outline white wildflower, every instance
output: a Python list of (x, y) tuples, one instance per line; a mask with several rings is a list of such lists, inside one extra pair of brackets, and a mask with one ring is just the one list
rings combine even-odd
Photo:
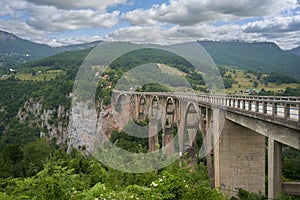
[(157, 183), (153, 182), (152, 182), (150, 186), (158, 187), (157, 186), (159, 185)]

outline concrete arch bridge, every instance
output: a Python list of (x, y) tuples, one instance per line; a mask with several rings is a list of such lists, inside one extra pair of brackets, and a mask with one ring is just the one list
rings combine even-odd
[[(126, 112), (129, 116), (124, 120), (142, 120), (149, 119), (148, 134), (150, 151), (158, 151), (161, 145), (164, 153), (169, 154), (179, 153), (179, 160), (186, 151), (192, 162), (196, 162), (196, 156), (205, 156), (208, 166), (209, 176), (213, 181), (213, 185), (225, 191), (233, 191), (238, 188), (242, 188), (252, 192), (265, 191), (266, 139), (267, 137), (267, 152), (268, 198), (277, 198), (281, 192), (300, 195), (300, 183), (290, 182), (282, 182), (281, 176), (282, 166), (282, 143), (300, 150), (300, 97), (282, 97), (227, 95), (216, 95), (185, 93), (146, 92), (113, 91), (114, 99), (113, 106), (116, 113)], [(200, 130), (204, 139), (200, 154), (197, 150), (196, 133)], [(158, 132), (162, 128), (162, 141), (159, 145)], [(174, 129), (177, 133), (174, 137)]]

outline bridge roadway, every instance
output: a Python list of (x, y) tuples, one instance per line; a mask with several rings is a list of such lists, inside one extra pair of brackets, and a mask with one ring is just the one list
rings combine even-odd
[[(163, 145), (170, 147), (169, 143), (172, 139), (173, 124), (178, 124), (178, 128), (179, 148), (181, 153), (187, 151), (184, 136), (188, 135), (189, 140), (187, 145), (191, 148), (195, 148), (194, 136), (199, 129), (204, 139), (206, 158), (208, 165), (209, 177), (214, 180), (214, 186), (221, 189), (226, 192), (240, 188), (255, 192), (260, 191), (264, 192), (265, 188), (265, 148), (266, 136), (268, 140), (268, 197), (274, 199), (278, 197), (281, 191), (290, 194), (296, 194), (300, 195), (300, 183), (282, 182), (281, 176), (282, 166), (282, 144), (284, 144), (300, 150), (300, 97), (262, 96), (214, 94), (200, 94), (184, 92), (147, 92), (113, 91), (115, 98), (115, 107), (122, 102), (121, 97), (128, 98), (129, 102), (132, 119), (139, 120), (143, 120), (146, 116), (150, 116), (149, 139), (149, 147), (151, 151), (157, 151), (155, 145), (158, 141), (157, 134), (157, 125), (152, 119), (156, 104), (160, 105), (166, 111), (165, 116), (161, 116), (163, 127)], [(174, 149), (166, 149), (167, 153), (174, 154)], [(164, 125), (167, 119), (169, 125)], [(228, 192), (229, 196), (236, 194)]]
[[(237, 113), (242, 115), (249, 116), (262, 120), (270, 121), (273, 123), (281, 125), (289, 128), (293, 128), (300, 131), (300, 97), (272, 96), (263, 96), (241, 95), (217, 95), (209, 94), (211, 95), (183, 92), (126, 92), (126, 94), (134, 95), (135, 94), (150, 96), (155, 96), (168, 98), (169, 97), (196, 103), (210, 107), (222, 109)], [(114, 91), (117, 92), (123, 92), (119, 91)]]

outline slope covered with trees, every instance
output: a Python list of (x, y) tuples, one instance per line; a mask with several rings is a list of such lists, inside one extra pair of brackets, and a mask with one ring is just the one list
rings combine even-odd
[(236, 41), (230, 42), (203, 41), (199, 42), (202, 46), (209, 54), (213, 59), (217, 65), (230, 66), (236, 67), (240, 69), (247, 70), (269, 73), (273, 72), (277, 72), (284, 73), (295, 78), (299, 79), (300, 67), (300, 57), (289, 53), (282, 50), (276, 45), (274, 43), (266, 42), (249, 43)]

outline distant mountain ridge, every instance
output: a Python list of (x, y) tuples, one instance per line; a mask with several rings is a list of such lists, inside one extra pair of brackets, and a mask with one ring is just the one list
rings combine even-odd
[(300, 67), (300, 57), (292, 54), (288, 52), (284, 51), (274, 43), (270, 42), (253, 42), (249, 43), (238, 41), (227, 41), (223, 42), (211, 41), (198, 41), (202, 46), (209, 54), (213, 59), (217, 65), (224, 65), (236, 67), (245, 70), (249, 69), (253, 71), (268, 72), (266, 73), (276, 72), (285, 73), (298, 79), (299, 79)]
[[(299, 79), (298, 74), (300, 74), (300, 56), (294, 55), (289, 51), (284, 51), (274, 43), (270, 42), (248, 42), (235, 40), (237, 41), (197, 41), (210, 55), (217, 65), (230, 66), (246, 70), (258, 71), (267, 73), (276, 72), (284, 73)], [(61, 52), (87, 49), (97, 45), (103, 41), (96, 41), (87, 43), (58, 47), (53, 47), (43, 44), (38, 44), (18, 37), (10, 33), (0, 31), (0, 66), (8, 67), (50, 56)], [(299, 48), (292, 50), (295, 55), (300, 50), (300, 46)]]
[(294, 54), (300, 56), (300, 46), (296, 48), (293, 48), (293, 49), (286, 51), (292, 54)]
[(56, 54), (58, 51), (49, 46), (42, 44), (33, 43), (33, 42), (23, 39), (20, 38), (10, 33), (4, 32), (5, 31), (0, 31), (0, 64), (4, 66), (13, 66), (19, 63), (20, 63), (45, 57)]
[(62, 52), (67, 51), (71, 51), (85, 49), (92, 47), (100, 43), (102, 41), (96, 41), (94, 42), (75, 45), (66, 46), (58, 47), (51, 47), (47, 45), (35, 43), (28, 40), (23, 39), (10, 33), (0, 30), (0, 66), (9, 67), (13, 67), (19, 64), (34, 60), (40, 59), (46, 57)]
[(86, 43), (78, 44), (69, 45), (65, 46), (57, 47), (56, 48), (59, 52), (68, 51), (82, 50), (90, 48), (95, 46), (101, 43), (103, 41), (95, 41)]

